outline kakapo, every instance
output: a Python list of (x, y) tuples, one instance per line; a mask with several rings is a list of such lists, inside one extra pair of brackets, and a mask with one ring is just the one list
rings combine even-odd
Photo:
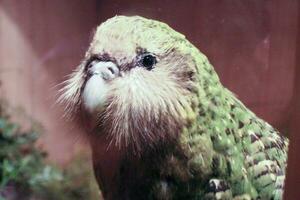
[(137, 16), (116, 16), (104, 22), (98, 27), (82, 62), (64, 83), (59, 101), (65, 104), (67, 113), (75, 115), (84, 113), (84, 123), (88, 123), (86, 131), (91, 146), (95, 176), (105, 199), (243, 199), (282, 199), (288, 146), (288, 140), (269, 124), (255, 115), (231, 92), (222, 85), (213, 67), (205, 56), (182, 35), (171, 28), (165, 23)]

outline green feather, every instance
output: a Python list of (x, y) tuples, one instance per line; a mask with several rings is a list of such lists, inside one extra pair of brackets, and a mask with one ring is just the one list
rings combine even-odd
[[(262, 199), (281, 199), (287, 157), (288, 139), (278, 135), (278, 131), (265, 122), (248, 109), (228, 90), (221, 84), (216, 73), (206, 57), (195, 47), (186, 40), (174, 33), (174, 38), (176, 38), (181, 45), (177, 47), (182, 55), (191, 55), (194, 63), (190, 64), (196, 66), (197, 72), (197, 93), (196, 91), (197, 107), (190, 114), (196, 116), (192, 124), (183, 131), (180, 138), (180, 148), (188, 158), (187, 167), (191, 175), (188, 180), (176, 180), (177, 185), (176, 199), (195, 199), (210, 198), (205, 184), (212, 179), (217, 179), (224, 180), (229, 184), (233, 198), (238, 199), (254, 199), (258, 197)], [(224, 195), (217, 198), (227, 199), (229, 194)], [(189, 191), (186, 191), (186, 185), (189, 185)]]

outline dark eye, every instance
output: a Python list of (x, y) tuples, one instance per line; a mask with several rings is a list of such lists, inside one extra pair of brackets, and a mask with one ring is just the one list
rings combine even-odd
[(157, 62), (156, 57), (150, 54), (146, 54), (142, 56), (140, 62), (140, 64), (148, 70), (152, 70), (154, 67), (154, 66)]

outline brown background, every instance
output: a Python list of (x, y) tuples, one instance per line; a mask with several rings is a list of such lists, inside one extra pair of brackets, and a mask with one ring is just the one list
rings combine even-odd
[(297, 190), (300, 180), (300, 158), (298, 154), (300, 147), (300, 137), (297, 132), (300, 127), (300, 82), (296, 77), (300, 75), (299, 68), (295, 69), (300, 63), (300, 51), (298, 27), (300, 27), (299, 6), (298, 0), (200, 0), (196, 1), (170, 0), (151, 1), (141, 0), (70, 0), (66, 1), (56, 0), (49, 1), (33, 0), (0, 0), (0, 97), (7, 99), (9, 103), (15, 120), (21, 122), (28, 127), (36, 121), (40, 122), (45, 130), (41, 142), (42, 146), (49, 151), (51, 160), (62, 164), (68, 161), (79, 145), (78, 138), (74, 132), (78, 132), (74, 126), (61, 118), (63, 110), (55, 104), (57, 89), (56, 85), (65, 79), (66, 75), (70, 73), (80, 61), (83, 56), (96, 25), (108, 18), (117, 15), (141, 15), (166, 22), (175, 29), (185, 34), (189, 40), (208, 56), (215, 67), (224, 85), (234, 92), (249, 107), (259, 116), (269, 122), (284, 133), (289, 135), (292, 141), (290, 153), (290, 168), (286, 196), (290, 199), (298, 199)]

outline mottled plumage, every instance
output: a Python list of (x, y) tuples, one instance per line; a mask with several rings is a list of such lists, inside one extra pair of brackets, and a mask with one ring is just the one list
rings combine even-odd
[[(282, 199), (287, 155), (288, 139), (282, 136), (272, 127), (249, 110), (228, 90), (221, 84), (217, 75), (207, 58), (182, 35), (163, 23), (139, 17), (118, 16), (108, 20), (98, 27), (90, 47), (82, 63), (67, 82), (60, 100), (67, 103), (67, 112), (76, 113), (81, 112), (88, 113), (88, 121), (92, 121), (88, 134), (91, 142), (95, 174), (106, 199), (257, 199)], [(105, 63), (118, 68), (117, 70), (103, 67)]]

